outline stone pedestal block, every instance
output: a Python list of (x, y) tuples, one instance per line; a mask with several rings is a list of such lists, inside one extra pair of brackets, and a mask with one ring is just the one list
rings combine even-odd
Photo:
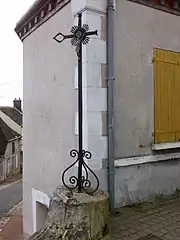
[(93, 240), (109, 240), (108, 231), (109, 233), (108, 224), (108, 217), (109, 213), (108, 208), (108, 195), (102, 191), (98, 191), (92, 195), (89, 195), (85, 193), (78, 193), (75, 191), (71, 191), (63, 187), (58, 187), (54, 192), (50, 202), (50, 205), (46, 223), (44, 228), (30, 237), (29, 240)]

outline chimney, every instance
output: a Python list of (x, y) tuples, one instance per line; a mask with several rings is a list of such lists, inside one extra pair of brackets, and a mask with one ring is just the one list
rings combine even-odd
[(18, 99), (15, 98), (13, 101), (13, 107), (20, 111), (21, 112), (22, 112), (22, 108), (21, 103), (22, 102), (20, 98)]

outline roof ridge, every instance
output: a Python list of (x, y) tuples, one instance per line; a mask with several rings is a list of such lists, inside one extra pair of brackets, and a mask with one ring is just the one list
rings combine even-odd
[(13, 106), (0, 106), (0, 108), (13, 108)]
[(5, 137), (7, 141), (14, 138), (15, 135), (15, 137), (22, 136), (13, 129), (0, 117), (0, 126), (1, 130)]
[(0, 117), (3, 122), (11, 129), (17, 133), (19, 133), (21, 136), (21, 125), (20, 125), (9, 116), (3, 112), (1, 111)]
[(17, 108), (13, 107), (0, 107), (0, 113), (1, 111), (3, 113), (7, 116), (17, 124), (20, 126), (22, 126), (23, 116), (23, 112), (19, 111)]
[(23, 114), (22, 112), (15, 107), (13, 107), (18, 113)]

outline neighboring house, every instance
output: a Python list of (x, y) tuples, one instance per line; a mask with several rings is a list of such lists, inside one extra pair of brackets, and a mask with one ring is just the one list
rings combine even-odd
[[(69, 155), (69, 151), (77, 146), (78, 133), (77, 127), (77, 60), (75, 51), (68, 40), (59, 45), (53, 38), (58, 32), (69, 34), (72, 25), (76, 23), (77, 12), (83, 12), (83, 22), (89, 24), (91, 30), (98, 30), (98, 36), (92, 36), (89, 44), (83, 47), (83, 89), (84, 148), (92, 152), (93, 158), (87, 162), (96, 172), (100, 179), (101, 188), (109, 191), (111, 203), (116, 207), (137, 201), (147, 199), (159, 193), (170, 194), (180, 187), (180, 90), (180, 26), (179, 22), (180, 16), (179, 1), (111, 0), (91, 0), (87, 1), (73, 0), (38, 0), (20, 20), (15, 29), (19, 37), (23, 41), (24, 61), (24, 154), (24, 231), (29, 234), (37, 230), (42, 222), (42, 205), (47, 206), (53, 190), (61, 181), (62, 172), (73, 160)], [(111, 98), (111, 86), (115, 87), (113, 97)], [(115, 3), (115, 11), (112, 13), (113, 3)]]
[(15, 99), (14, 102), (14, 106), (12, 107), (1, 107), (0, 105), (0, 180), (5, 180), (9, 178), (13, 177), (19, 173), (20, 173), (20, 169), (22, 164), (22, 119), (21, 100), (19, 99)]

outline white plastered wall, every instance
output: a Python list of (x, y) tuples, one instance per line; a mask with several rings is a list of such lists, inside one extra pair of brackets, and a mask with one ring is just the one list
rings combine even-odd
[[(105, 34), (106, 29), (103, 29), (103, 25), (106, 20), (106, 1), (102, 0), (90, 0), (86, 1), (72, 0), (71, 5), (72, 13), (75, 19), (74, 21), (77, 25), (77, 13), (81, 12), (83, 13), (82, 22), (88, 24), (91, 31), (98, 30), (98, 36), (91, 36), (90, 41), (88, 45), (83, 46), (83, 117), (84, 125), (83, 123), (84, 131), (84, 149), (90, 151), (92, 154), (92, 159), (88, 161), (89, 166), (98, 173), (100, 178), (103, 165), (103, 160), (107, 159), (107, 135), (103, 135), (103, 123), (104, 125), (102, 114), (107, 111), (107, 88), (102, 85), (103, 80), (104, 82), (102, 68), (107, 64), (106, 55), (106, 39), (103, 38)], [(106, 189), (106, 174), (103, 168), (104, 172), (100, 180), (100, 184), (102, 188)], [(78, 112), (76, 115), (75, 134), (78, 135)], [(75, 71), (75, 89), (77, 89), (77, 68), (76, 66)]]

